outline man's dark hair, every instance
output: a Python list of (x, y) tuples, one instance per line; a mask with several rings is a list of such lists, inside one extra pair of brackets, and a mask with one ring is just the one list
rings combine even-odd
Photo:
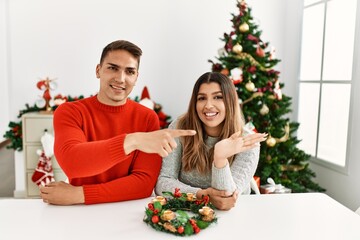
[(124, 40), (118, 40), (113, 42), (112, 42), (105, 47), (102, 52), (100, 60), (100, 64), (102, 64), (103, 61), (109, 52), (117, 50), (124, 50), (128, 52), (136, 58), (138, 62), (138, 68), (140, 63), (140, 58), (142, 54), (142, 50), (136, 45), (128, 41)]

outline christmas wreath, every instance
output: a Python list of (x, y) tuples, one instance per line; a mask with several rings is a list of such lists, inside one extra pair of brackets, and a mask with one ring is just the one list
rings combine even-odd
[[(171, 233), (180, 236), (191, 235), (199, 233), (201, 229), (205, 229), (211, 224), (217, 221), (214, 209), (214, 207), (209, 200), (209, 196), (203, 196), (202, 200), (197, 200), (193, 193), (181, 193), (180, 189), (176, 188), (174, 193), (168, 192), (163, 192), (163, 196), (158, 196), (149, 203), (145, 210), (145, 216), (143, 221), (156, 230)], [(187, 212), (187, 211), (193, 212), (191, 217)]]

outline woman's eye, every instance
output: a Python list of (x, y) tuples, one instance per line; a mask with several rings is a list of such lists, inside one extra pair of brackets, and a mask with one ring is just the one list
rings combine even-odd
[(197, 100), (200, 101), (204, 100), (206, 98), (204, 97), (198, 97)]
[(214, 99), (223, 99), (223, 96), (215, 96)]

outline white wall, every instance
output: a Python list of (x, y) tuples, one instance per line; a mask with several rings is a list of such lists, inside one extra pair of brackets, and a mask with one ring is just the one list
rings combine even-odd
[(9, 93), (8, 84), (9, 80), (8, 73), (8, 61), (7, 56), (8, 58), (7, 43), (7, 30), (8, 32), (7, 23), (7, 13), (8, 15), (7, 6), (7, 0), (0, 0), (0, 53), (1, 51), (0, 58), (0, 115), (0, 142), (4, 140), (3, 136), (8, 129), (9, 117), (9, 96), (8, 91)]
[[(231, 30), (231, 14), (237, 11), (235, 0), (171, 0), (138, 1), (128, 0), (96, 0), (92, 1), (80, 0), (76, 1), (66, 0), (58, 1), (36, 0), (13, 0), (9, 2), (10, 50), (11, 54), (10, 77), (9, 81), (11, 98), (10, 119), (16, 117), (19, 109), (23, 109), (25, 103), (33, 104), (42, 92), (35, 87), (37, 80), (45, 77), (56, 78), (59, 87), (54, 93), (89, 96), (98, 90), (98, 81), (95, 77), (95, 66), (98, 62), (103, 46), (116, 39), (127, 39), (136, 43), (143, 49), (144, 53), (141, 63), (139, 80), (132, 96), (140, 95), (143, 87), (148, 86), (152, 99), (163, 105), (164, 112), (174, 117), (185, 112), (194, 81), (204, 72), (210, 70), (211, 65), (207, 60), (216, 58), (218, 49), (224, 45), (220, 39), (224, 33)], [(263, 40), (268, 41), (277, 48), (277, 57), (282, 58), (284, 41), (283, 18), (284, 0), (273, 0), (271, 5), (264, 7), (264, 2), (248, 1), (253, 8), (253, 14), (258, 20), (263, 31)]]

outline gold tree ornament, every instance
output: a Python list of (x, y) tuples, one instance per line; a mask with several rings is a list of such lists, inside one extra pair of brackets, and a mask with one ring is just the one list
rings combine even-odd
[(267, 105), (265, 104), (263, 104), (261, 110), (260, 108), (260, 113), (261, 115), (265, 115), (269, 113), (269, 109)]
[(245, 87), (249, 92), (253, 92), (255, 88), (255, 86), (253, 82), (252, 81), (248, 81), (250, 82), (246, 83)]
[(266, 141), (266, 144), (270, 147), (274, 147), (275, 146), (277, 141), (276, 140), (276, 139), (270, 136)]
[(246, 23), (242, 23), (239, 27), (240, 32), (244, 33), (248, 31), (249, 31), (249, 25), (245, 22)]
[(242, 52), (243, 48), (238, 42), (236, 45), (234, 45), (232, 49), (234, 53), (235, 52), (236, 54), (240, 54)]

